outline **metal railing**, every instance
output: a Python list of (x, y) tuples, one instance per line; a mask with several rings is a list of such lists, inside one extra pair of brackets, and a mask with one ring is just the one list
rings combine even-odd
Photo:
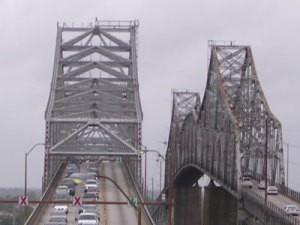
[[(56, 187), (58, 184), (59, 180), (61, 177), (65, 168), (65, 164), (63, 163), (61, 163), (58, 167), (58, 168), (51, 180), (47, 188), (43, 194), (41, 198), (41, 200), (45, 200), (50, 198), (53, 194), (55, 190), (53, 187)], [(37, 224), (37, 222), (43, 211), (47, 207), (45, 204), (39, 203), (37, 206), (28, 218), (24, 225), (28, 225)]]
[(300, 202), (300, 193), (290, 188), (283, 186), (285, 187), (280, 187), (279, 190), (280, 193), (298, 202), (299, 204)]
[[(269, 179), (268, 178), (268, 183), (276, 186), (277, 187), (279, 192), (287, 197), (291, 198), (291, 199), (300, 203), (300, 192), (299, 192), (288, 187), (284, 186), (283, 185), (279, 183), (275, 183), (275, 184)], [(265, 180), (265, 179), (264, 175), (259, 174), (252, 172), (254, 171), (248, 170), (251, 175), (253, 179), (258, 181)]]
[[(241, 192), (244, 203), (245, 208), (251, 213), (256, 216), (262, 221), (267, 219), (272, 220), (277, 222), (277, 224), (288, 225), (300, 225), (300, 221), (296, 218), (286, 213), (283, 209), (268, 201), (266, 205), (265, 203), (265, 199), (257, 194), (250, 191), (250, 190), (246, 189), (242, 189)], [(248, 201), (252, 203), (252, 207), (247, 207), (247, 202), (244, 201)], [(254, 208), (253, 206), (254, 204), (258, 205)], [(255, 208), (259, 209), (261, 210), (255, 210)], [(260, 209), (265, 209), (263, 210)]]

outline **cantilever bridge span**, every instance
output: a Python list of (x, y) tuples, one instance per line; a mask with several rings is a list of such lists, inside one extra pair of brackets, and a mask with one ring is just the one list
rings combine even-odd
[(61, 161), (84, 158), (96, 159), (100, 156), (120, 156), (136, 158), (128, 165), (137, 183), (140, 183), (140, 157), (137, 150), (141, 145), (141, 132), (142, 112), (139, 95), (139, 89), (137, 65), (137, 35), (138, 21), (96, 21), (95, 25), (91, 24), (87, 27), (72, 27), (65, 24), (57, 26), (57, 33), (54, 66), (50, 94), (45, 116), (46, 122), (46, 141), (44, 179), (44, 188), (48, 185)]
[[(177, 138), (169, 141), (177, 148), (168, 148), (168, 151), (172, 151), (173, 159), (172, 172), (176, 178), (189, 169), (188, 164), (200, 166), (201, 170), (217, 181), (229, 191), (234, 194), (239, 191), (239, 180), (244, 173), (249, 173), (258, 180), (263, 179), (267, 173), (267, 178), (270, 183), (284, 185), (284, 168), (281, 125), (269, 108), (258, 79), (250, 46), (228, 46), (212, 45), (210, 62), (206, 87), (202, 103), (196, 102), (190, 113), (185, 118), (173, 120), (171, 126), (177, 128)], [(198, 179), (189, 181), (195, 183)], [(188, 179), (184, 175), (182, 179)], [(178, 111), (175, 105), (174, 110)]]
[[(238, 199), (239, 204), (238, 221), (245, 221), (252, 217), (251, 221), (260, 220), (264, 223), (277, 224), (299, 224), (298, 220), (287, 215), (282, 209), (282, 205), (276, 205), (271, 201), (266, 202), (261, 192), (257, 193), (257, 186), (250, 191), (242, 187), (241, 183), (242, 177), (246, 174), (252, 176), (255, 186), (257, 181), (266, 180), (272, 185), (276, 185), (283, 196), (292, 197), (286, 192), (283, 153), (283, 148), (281, 124), (271, 111), (268, 105), (258, 78), (250, 46), (220, 45), (210, 42), (211, 53), (205, 92), (202, 102), (198, 93), (174, 91), (173, 96), (173, 105), (166, 159), (166, 166), (165, 191), (170, 202), (174, 203), (173, 209), (161, 206), (152, 208), (151, 213), (155, 221), (162, 225), (167, 219), (169, 214), (173, 215), (173, 224), (201, 224), (200, 213), (192, 213), (196, 211), (200, 212), (200, 201), (195, 201), (199, 196), (198, 180), (205, 174), (218, 183), (228, 192)], [(290, 200), (291, 204), (298, 201)]]
[[(100, 21), (96, 19), (95, 23), (87, 26), (70, 26), (65, 23), (57, 26), (57, 31), (53, 73), (49, 98), (45, 114), (46, 123), (43, 192), (42, 199), (25, 224), (44, 224), (49, 221), (54, 210), (53, 203), (69, 205), (68, 224), (77, 224), (78, 213), (78, 204), (95, 204), (101, 218), (101, 224), (154, 224), (145, 206), (141, 204), (141, 156), (140, 151), (142, 144), (142, 110), (140, 101), (137, 62), (137, 34), (139, 21)], [(72, 205), (71, 197), (66, 195), (62, 202), (56, 199), (55, 189), (65, 180), (67, 163), (75, 164), (81, 180), (87, 179), (87, 170), (89, 163), (97, 164), (96, 170), (102, 180), (97, 183), (98, 199), (90, 200), (84, 199), (83, 183), (77, 183), (73, 200), (81, 198), (83, 203)], [(131, 202), (132, 208), (127, 207), (126, 201)]]

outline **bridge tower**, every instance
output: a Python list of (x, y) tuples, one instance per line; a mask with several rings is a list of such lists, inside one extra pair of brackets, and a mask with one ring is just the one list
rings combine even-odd
[[(266, 179), (273, 185), (277, 184), (284, 186), (285, 179), (284, 170), (282, 135), (281, 123), (270, 110), (257, 75), (256, 69), (252, 52), (250, 46), (241, 46), (231, 43), (218, 43), (210, 40), (209, 45), (211, 50), (211, 54), (206, 88), (200, 114), (201, 128), (203, 131), (203, 139), (208, 140), (207, 146), (213, 146), (203, 150), (204, 159), (202, 167), (229, 188), (234, 191), (238, 191), (238, 180), (245, 174), (251, 174), (255, 180), (261, 180)], [(204, 130), (214, 130), (214, 138), (210, 139), (208, 131), (206, 135)]]
[(100, 157), (121, 157), (128, 162), (128, 168), (138, 184), (140, 183), (141, 173), (140, 167), (141, 159), (137, 151), (141, 145), (141, 135), (142, 111), (140, 102), (137, 63), (137, 37), (138, 21), (100, 21), (96, 19), (95, 23), (87, 26), (70, 26), (65, 23), (57, 26), (57, 33), (53, 72), (50, 93), (45, 115), (46, 126), (45, 133), (45, 146), (43, 189), (47, 186), (62, 162), (84, 159), (99, 160)]

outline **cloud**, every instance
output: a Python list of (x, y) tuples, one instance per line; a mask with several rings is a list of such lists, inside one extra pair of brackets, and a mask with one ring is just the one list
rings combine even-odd
[[(267, 0), (237, 1), (229, 0), (203, 1), (189, 0), (185, 1), (157, 0), (148, 1), (140, 0), (96, 0), (84, 1), (80, 0), (46, 1), (29, 0), (25, 2), (14, 0), (5, 0), (0, 2), (0, 17), (1, 37), (0, 46), (1, 72), (0, 95), (1, 108), (0, 115), (2, 119), (0, 131), (2, 142), (0, 165), (4, 168), (10, 168), (13, 161), (17, 166), (9, 170), (10, 178), (4, 186), (22, 186), (23, 166), (24, 154), (37, 142), (43, 141), (45, 129), (44, 113), (48, 99), (53, 67), (57, 22), (80, 25), (85, 25), (94, 21), (96, 17), (106, 20), (140, 20), (140, 26), (138, 32), (139, 58), (139, 78), (141, 98), (144, 113), (143, 134), (144, 145), (163, 151), (164, 147), (162, 143), (167, 138), (171, 112), (171, 90), (175, 88), (197, 91), (203, 96), (207, 72), (207, 40), (232, 40), (241, 45), (251, 45), (259, 79), (272, 111), (283, 124), (284, 140), (297, 144), (299, 133), (286, 132), (290, 129), (300, 131), (298, 115), (300, 114), (299, 101), (298, 53), (300, 33), (297, 29), (300, 18), (298, 11), (300, 3), (292, 0), (284, 1)], [(41, 185), (41, 178), (43, 171), (43, 150), (37, 150), (30, 160), (35, 171), (31, 171), (29, 185), (37, 187)], [(1, 169), (0, 177), (6, 177), (6, 170)]]

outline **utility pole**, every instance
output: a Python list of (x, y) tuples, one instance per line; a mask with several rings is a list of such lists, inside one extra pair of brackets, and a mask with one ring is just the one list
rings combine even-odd
[(162, 189), (162, 160), (160, 157), (160, 193)]
[(264, 163), (264, 169), (265, 185), (265, 207), (267, 204), (267, 187), (268, 183), (267, 168), (268, 152), (268, 123), (267, 118), (266, 116), (265, 124), (266, 128), (265, 129), (265, 146)]
[(154, 178), (152, 176), (152, 196), (151, 200), (153, 201), (154, 197)]
[(171, 149), (169, 149), (168, 156), (168, 162), (167, 160), (168, 168), (168, 175), (167, 173), (168, 179), (168, 225), (172, 225), (172, 193), (172, 182), (173, 184), (172, 177), (172, 161), (171, 154), (172, 156)]
[(162, 159), (161, 158), (157, 158), (156, 161), (159, 162), (159, 176), (160, 174), (159, 179), (159, 190), (161, 193), (162, 187)]
[(145, 167), (144, 171), (145, 169), (144, 174), (145, 172), (144, 177), (145, 177), (144, 184), (145, 188), (144, 186), (144, 198), (147, 199), (147, 151), (145, 147), (146, 152), (145, 150)]
[(286, 182), (287, 182), (286, 186), (289, 187), (288, 183), (289, 173), (289, 143), (286, 143), (287, 147), (287, 178)]

